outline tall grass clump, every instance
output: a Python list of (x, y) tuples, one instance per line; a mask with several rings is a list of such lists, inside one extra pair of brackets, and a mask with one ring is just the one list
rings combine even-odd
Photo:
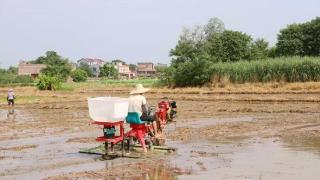
[(210, 68), (210, 73), (213, 81), (221, 82), (222, 80), (227, 78), (230, 82), (234, 83), (257, 82), (268, 82), (272, 81), (293, 82), (320, 81), (320, 58), (304, 57), (284, 57), (282, 58), (278, 58), (265, 60), (255, 61), (240, 61), (232, 63), (217, 63), (213, 64)]

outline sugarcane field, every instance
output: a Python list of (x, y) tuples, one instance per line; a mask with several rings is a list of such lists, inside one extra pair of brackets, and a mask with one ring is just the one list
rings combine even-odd
[(320, 2), (314, 0), (296, 1), (282, 0), (254, 1), (170, 0), (155, 1), (141, 0), (121, 1), (103, 0), (29, 0), (0, 0), (0, 180), (92, 180), (217, 180), (320, 180), (320, 17), (319, 12)]

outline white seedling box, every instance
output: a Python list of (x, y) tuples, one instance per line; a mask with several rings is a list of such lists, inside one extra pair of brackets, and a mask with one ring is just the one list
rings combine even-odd
[(124, 98), (114, 97), (98, 97), (94, 98), (88, 98), (89, 115), (93, 121), (102, 122), (115, 122), (117, 121), (124, 120), (128, 113), (128, 99)]

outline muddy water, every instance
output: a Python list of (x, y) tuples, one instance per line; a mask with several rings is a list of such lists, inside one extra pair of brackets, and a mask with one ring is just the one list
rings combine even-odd
[[(168, 145), (177, 148), (178, 152), (176, 156), (172, 157), (170, 162), (172, 167), (177, 167), (186, 173), (177, 176), (178, 179), (289, 179), (320, 179), (320, 148), (319, 139), (308, 139), (292, 140), (276, 138), (262, 138), (234, 137), (226, 139), (199, 139), (195, 138), (190, 141), (185, 142), (171, 141), (167, 142)], [(193, 132), (196, 134), (200, 127), (211, 126), (223, 123), (238, 122), (250, 122), (255, 121), (255, 118), (247, 116), (236, 118), (204, 119), (195, 121), (172, 124), (168, 126), (168, 131), (174, 131), (176, 127), (193, 127)]]
[(94, 156), (89, 158), (78, 153), (79, 149), (93, 145), (86, 143), (68, 143), (68, 139), (73, 139), (86, 137), (96, 137), (98, 132), (90, 131), (79, 132), (79, 128), (76, 124), (72, 127), (72, 121), (76, 121), (76, 119), (84, 113), (60, 110), (49, 110), (16, 108), (13, 113), (3, 109), (0, 112), (0, 118), (3, 128), (7, 127), (6, 132), (2, 131), (1, 136), (4, 140), (0, 140), (0, 179), (39, 179), (54, 175), (76, 171), (80, 171), (103, 168), (105, 167), (105, 163)]
[[(157, 178), (178, 179), (320, 179), (320, 147), (317, 139), (312, 143), (294, 142), (278, 138), (266, 138), (241, 137), (230, 139), (193, 139), (187, 142), (167, 141), (168, 146), (176, 147), (179, 151), (174, 155), (157, 156), (150, 155), (156, 162), (158, 158), (166, 162), (160, 163), (152, 163), (139, 159), (120, 158), (110, 161), (102, 161), (98, 155), (85, 155), (77, 153), (80, 148), (96, 146), (97, 144), (84, 141), (69, 142), (70, 139), (93, 139), (98, 136), (101, 130), (96, 128), (81, 130), (86, 122), (87, 112), (82, 109), (67, 110), (63, 109), (21, 109), (17, 108), (12, 115), (6, 110), (0, 110), (0, 122), (9, 127), (8, 132), (0, 132), (4, 136), (12, 134), (13, 138), (8, 138), (0, 141), (0, 179), (39, 179), (49, 177), (60, 176), (64, 174), (90, 171), (95, 172), (120, 167), (127, 167), (131, 164), (139, 164), (138, 167), (134, 166), (127, 171), (120, 169), (123, 173), (119, 173), (119, 178), (127, 178), (129, 172), (134, 173), (137, 168), (141, 171), (145, 171), (136, 179), (153, 179)], [(258, 121), (255, 117), (245, 115), (236, 117), (201, 119), (179, 121), (168, 126), (167, 132), (174, 131), (176, 127), (192, 127), (195, 134), (203, 127), (217, 125), (230, 122), (237, 123)], [(103, 174), (87, 177), (102, 179), (109, 174)], [(70, 177), (74, 179), (82, 176), (76, 175)], [(18, 134), (23, 135), (15, 138)]]
[(1, 151), (0, 156), (5, 157), (0, 162), (0, 177), (5, 178), (15, 178), (19, 179), (24, 177), (37, 178), (35, 179), (46, 177), (46, 175), (53, 175), (71, 171), (72, 170), (83, 170), (90, 169), (90, 167), (100, 168), (104, 167), (103, 163), (99, 163), (95, 158), (89, 158), (76, 153), (80, 148), (86, 146), (83, 144), (66, 144), (66, 141), (71, 137), (75, 137), (79, 134), (70, 134), (62, 136), (46, 136), (34, 138), (30, 138), (6, 141), (0, 141), (0, 147), (7, 148)]
[[(88, 126), (88, 120), (82, 111), (77, 109), (69, 111), (62, 109), (28, 109), (16, 108), (13, 114), (8, 114), (6, 110), (0, 110), (0, 119), (2, 124), (11, 128), (6, 132), (0, 132), (4, 140), (0, 140), (0, 179), (39, 179), (58, 176), (64, 174), (87, 171), (96, 171), (102, 169), (110, 169), (120, 166), (126, 166), (132, 164), (140, 163), (144, 164), (144, 159), (149, 157), (143, 157), (139, 159), (129, 158), (120, 158), (110, 161), (103, 161), (99, 155), (90, 155), (77, 153), (81, 149), (100, 145), (93, 140), (97, 137), (101, 135), (101, 130), (98, 126), (89, 127), (84, 131), (81, 130), (81, 126)], [(165, 162), (154, 167), (147, 172), (143, 174), (142, 178), (146, 178), (158, 176), (163, 176), (174, 177)], [(125, 172), (119, 176), (127, 177)], [(149, 156), (157, 156), (151, 153)], [(141, 166), (150, 167), (147, 164)]]
[[(302, 147), (299, 150), (290, 148), (289, 146), (275, 139), (252, 139), (248, 140), (235, 140), (223, 142), (207, 141), (182, 144), (184, 143), (171, 142), (171, 146), (175, 146), (179, 148), (178, 155), (172, 158), (171, 163), (173, 165), (191, 172), (191, 174), (183, 175), (179, 175), (177, 179), (283, 179), (319, 179), (320, 175), (320, 155), (312, 152), (306, 151)], [(310, 147), (304, 147), (307, 149)]]
[(177, 122), (169, 123), (165, 130), (166, 131), (173, 131), (176, 129), (174, 128), (184, 127), (188, 127), (195, 128), (195, 129), (204, 127), (209, 126), (211, 126), (219, 124), (237, 122), (251, 122), (255, 120), (254, 117), (250, 116), (238, 116), (240, 117), (224, 118), (212, 118), (194, 119), (190, 119), (187, 121), (180, 120)]

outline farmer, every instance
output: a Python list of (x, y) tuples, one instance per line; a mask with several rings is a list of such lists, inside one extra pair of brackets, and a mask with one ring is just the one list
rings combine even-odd
[(15, 96), (13, 89), (9, 89), (8, 91), (7, 98), (8, 106), (14, 107), (12, 106), (14, 106), (14, 102)]
[(149, 88), (144, 88), (142, 84), (137, 84), (135, 88), (130, 92), (129, 101), (129, 105), (128, 112), (134, 112), (138, 113), (139, 116), (142, 121), (152, 122), (152, 125), (154, 130), (153, 134), (157, 137), (158, 136), (157, 129), (157, 122), (156, 120), (157, 118), (154, 111), (155, 110), (149, 109), (148, 110), (146, 98), (142, 95), (146, 92), (150, 90)]

